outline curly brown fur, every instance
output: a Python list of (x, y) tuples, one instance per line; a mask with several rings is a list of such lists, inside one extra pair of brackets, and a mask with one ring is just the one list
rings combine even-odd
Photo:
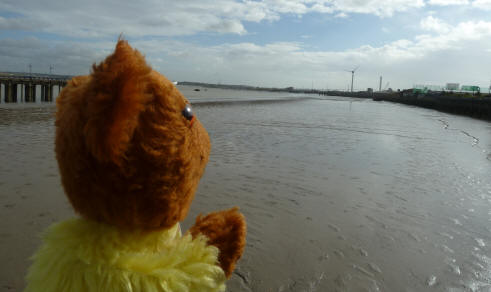
[(114, 53), (98, 65), (94, 65), (91, 75), (76, 77), (70, 81), (57, 100), (56, 129), (56, 154), (65, 191), (73, 207), (84, 217), (129, 229), (150, 229), (170, 227), (185, 217), (206, 164), (210, 149), (208, 134), (197, 119), (192, 124), (180, 113), (188, 102), (170, 81), (149, 67), (140, 53), (130, 47), (126, 41), (119, 40)]
[(245, 246), (246, 232), (246, 223), (243, 215), (239, 212), (237, 207), (228, 210), (220, 211), (208, 214), (203, 218), (200, 214), (197, 218), (195, 223), (189, 230), (193, 237), (203, 234), (208, 238), (208, 244), (215, 246), (220, 250), (219, 257), (220, 266), (224, 271), (228, 279), (234, 270), (236, 261), (241, 257)]

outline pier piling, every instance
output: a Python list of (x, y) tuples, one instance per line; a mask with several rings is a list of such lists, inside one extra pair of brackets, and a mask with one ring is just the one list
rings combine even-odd
[(34, 76), (9, 73), (0, 73), (0, 85), (3, 85), (3, 95), (5, 103), (16, 103), (18, 100), (18, 96), (20, 92), (20, 100), (23, 102), (36, 102), (36, 90), (38, 85), (40, 86), (41, 102), (52, 102), (54, 99), (54, 87), (58, 85), (58, 94), (70, 78), (69, 76), (48, 75), (44, 76)]

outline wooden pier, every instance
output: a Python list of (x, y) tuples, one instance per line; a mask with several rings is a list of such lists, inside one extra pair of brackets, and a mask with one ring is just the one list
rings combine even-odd
[(38, 89), (39, 87), (40, 99), (41, 102), (51, 102), (54, 98), (54, 90), (56, 86), (59, 93), (71, 77), (70, 76), (50, 75), (34, 74), (36, 75), (17, 73), (0, 73), (0, 95), (3, 99), (5, 103), (17, 103), (20, 98), (20, 102), (36, 102)]

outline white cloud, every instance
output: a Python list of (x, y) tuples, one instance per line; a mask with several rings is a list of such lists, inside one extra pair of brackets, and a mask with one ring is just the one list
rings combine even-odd
[(472, 6), (479, 9), (487, 10), (491, 10), (491, 0), (476, 0), (472, 2)]
[(392, 0), (388, 1), (376, 0), (268, 0), (257, 1), (247, 0), (242, 1), (224, 0), (201, 0), (171, 1), (147, 0), (135, 2), (127, 1), (105, 1), (89, 0), (85, 1), (67, 0), (63, 1), (49, 0), (40, 1), (30, 0), (5, 0), (0, 3), (0, 10), (14, 15), (10, 17), (0, 17), (0, 29), (32, 31), (43, 32), (76, 38), (89, 38), (112, 37), (122, 32), (129, 36), (165, 36), (190, 35), (202, 32), (245, 34), (244, 22), (276, 21), (284, 14), (291, 14), (299, 16), (312, 12), (332, 14), (339, 17), (345, 17), (349, 14), (355, 13), (372, 14), (383, 17), (391, 17), (394, 13), (424, 7), (424, 0)]
[[(166, 47), (166, 54), (175, 57), (172, 64), (187, 68), (200, 68), (184, 73), (165, 69), (170, 67), (164, 64), (156, 64), (157, 69), (170, 74), (172, 79), (183, 80), (194, 80), (210, 82), (234, 83), (269, 86), (302, 86), (310, 87), (313, 78), (320, 85), (329, 77), (330, 87), (344, 88), (345, 81), (350, 78), (343, 71), (357, 65), (361, 65), (357, 78), (356, 88), (375, 87), (379, 74), (386, 74), (388, 79), (390, 74), (391, 86), (403, 88), (411, 86), (415, 82), (431, 80), (439, 81), (443, 84), (449, 79), (471, 82), (478, 82), (472, 78), (478, 76), (486, 76), (486, 70), (491, 64), (486, 48), (491, 47), (491, 22), (463, 22), (455, 26), (448, 25), (448, 31), (431, 31), (437, 34), (424, 34), (411, 39), (402, 39), (377, 47), (367, 45), (343, 51), (309, 51), (300, 43), (283, 42), (260, 45), (249, 43), (224, 44), (210, 47), (199, 46), (176, 42), (171, 44), (156, 43), (152, 41), (138, 42), (133, 45), (145, 51), (153, 47), (160, 49)], [(148, 54), (151, 62), (153, 54)]]
[[(467, 45), (471, 41), (486, 40), (491, 37), (491, 22), (477, 21), (479, 22), (470, 21), (466, 22), (463, 22), (454, 27), (438, 22), (429, 27), (440, 34), (435, 36), (431, 35), (420, 35), (416, 37), (414, 41), (405, 40), (401, 41), (397, 41), (389, 44), (380, 49), (385, 50), (389, 56), (398, 57), (392, 60), (400, 59), (402, 60), (407, 59), (424, 57), (430, 53), (435, 52), (452, 49), (457, 49)], [(424, 19), (421, 23), (425, 23)]]
[(406, 11), (415, 8), (421, 8), (425, 6), (424, 0), (265, 0), (260, 3), (265, 3), (268, 9), (276, 13), (304, 14), (309, 12), (313, 12), (334, 14), (340, 16), (344, 16), (351, 13), (372, 14), (383, 17), (392, 16), (394, 13)]
[(2, 64), (2, 71), (27, 71), (28, 65), (31, 64), (33, 72), (38, 73), (45, 73), (49, 72), (49, 66), (54, 64), (56, 74), (64, 74), (75, 75), (88, 73), (92, 63), (99, 61), (113, 49), (114, 43), (99, 42), (97, 43), (81, 43), (61, 41), (46, 41), (30, 37), (23, 39), (0, 39), (0, 64)]
[[(329, 83), (331, 88), (344, 88), (351, 76), (343, 71), (359, 64), (355, 84), (356, 88), (376, 87), (380, 73), (396, 88), (408, 87), (417, 82), (434, 79), (444, 84), (446, 79), (472, 83), (481, 76), (489, 76), (487, 68), (491, 67), (489, 52), (491, 45), (491, 22), (479, 21), (467, 21), (453, 26), (445, 24), (446, 29), (430, 29), (428, 33), (412, 38), (398, 40), (377, 47), (367, 45), (343, 51), (325, 51), (309, 49), (301, 43), (289, 42), (275, 42), (263, 45), (247, 42), (205, 46), (187, 42), (154, 38), (131, 41), (132, 45), (146, 55), (149, 62), (154, 68), (166, 74), (170, 79), (257, 85), (264, 86), (283, 86), (310, 87), (313, 78), (315, 84)], [(35, 38), (27, 38), (22, 40), (0, 39), (0, 62), (3, 70), (13, 71), (27, 69), (28, 64), (32, 63), (34, 72), (47, 72), (51, 64), (55, 64), (55, 73), (64, 74), (87, 74), (92, 63), (97, 62), (112, 51), (115, 42), (96, 41), (98, 42), (40, 40)], [(428, 28), (435, 28), (434, 23), (440, 24), (434, 18)], [(420, 22), (427, 22), (428, 18)]]
[(328, 5), (333, 7), (335, 11), (343, 12), (348, 13), (354, 13), (373, 14), (384, 17), (391, 16), (396, 12), (403, 12), (412, 9), (417, 8), (421, 8), (425, 6), (423, 0), (390, 0), (386, 1), (380, 0), (334, 0), (332, 1), (325, 1)]
[(266, 20), (272, 21), (278, 19), (278, 14), (260, 2), (237, 2), (224, 0), (178, 1), (165, 1), (149, 0), (137, 2), (119, 1), (105, 1), (101, 2), (94, 0), (82, 1), (68, 0), (61, 2), (53, 0), (42, 1), (22, 0), (7, 0), (0, 3), (0, 11), (5, 11), (19, 16), (0, 19), (0, 28), (9, 29), (18, 29), (48, 32), (73, 37), (96, 37), (117, 35), (122, 32), (132, 36), (158, 35), (163, 36), (186, 35), (204, 31), (241, 34), (245, 33), (242, 21), (248, 21), (256, 22)]
[(223, 20), (219, 22), (211, 24), (207, 27), (209, 30), (222, 33), (228, 33), (243, 34), (247, 33), (241, 22), (236, 20)]
[[(307, 13), (309, 9), (307, 5), (307, 1), (287, 0), (267, 0), (262, 2), (267, 5), (267, 7), (273, 11), (280, 13), (303, 14)], [(314, 2), (318, 2), (316, 1), (311, 1)]]
[(438, 32), (439, 33), (446, 33), (450, 30), (450, 26), (446, 23), (440, 19), (434, 17), (430, 15), (420, 21), (420, 27), (425, 30)]
[[(202, 68), (200, 73), (196, 73), (196, 79), (208, 82), (217, 82), (216, 75), (221, 74), (221, 81), (225, 83), (244, 83), (254, 85), (274, 86), (303, 85), (309, 87), (311, 79), (324, 80), (329, 76), (331, 86), (342, 88), (346, 78), (345, 70), (357, 65), (361, 65), (357, 78), (357, 88), (374, 87), (377, 81), (375, 77), (382, 72), (390, 74), (393, 87), (409, 87), (414, 82), (436, 79), (444, 85), (446, 79), (456, 79), (461, 81), (476, 82), (473, 77), (486, 75), (486, 70), (491, 64), (486, 48), (491, 47), (491, 22), (477, 21), (469, 21), (453, 26), (448, 25), (447, 30), (433, 30), (436, 34), (420, 35), (412, 39), (402, 39), (378, 47), (368, 46), (342, 51), (309, 51), (300, 43), (272, 43), (263, 46), (251, 43), (225, 44), (211, 47), (189, 46), (185, 43), (173, 44), (173, 49), (181, 53), (177, 56), (179, 61), (190, 66)], [(175, 79), (190, 79), (189, 75), (175, 76)], [(149, 47), (155, 45), (148, 42)]]
[(304, 14), (309, 12), (328, 13), (343, 17), (348, 14), (352, 13), (371, 14), (384, 17), (391, 16), (397, 12), (402, 12), (411, 9), (425, 7), (424, 0), (353, 0), (265, 0), (261, 3), (265, 3), (267, 8), (276, 13)]
[(443, 6), (456, 5), (468, 5), (470, 1), (466, 0), (430, 0), (428, 3), (431, 5)]
[(347, 18), (348, 16), (346, 13), (342, 12), (340, 14), (339, 12), (336, 16), (335, 14), (335, 17), (340, 18)]
[(23, 20), (19, 18), (7, 18), (0, 16), (0, 29), (7, 30), (24, 30), (28, 31), (31, 30), (35, 30), (36, 27), (41, 27), (46, 24), (39, 20)]

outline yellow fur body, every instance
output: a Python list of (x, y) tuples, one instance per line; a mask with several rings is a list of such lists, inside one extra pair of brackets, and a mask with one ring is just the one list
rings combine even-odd
[(74, 292), (91, 291), (122, 291), (129, 292), (146, 291), (150, 292), (159, 291), (225, 291), (225, 276), (223, 271), (217, 264), (218, 248), (206, 245), (206, 238), (202, 236), (192, 239), (191, 235), (181, 236), (179, 223), (166, 230), (152, 231), (126, 231), (107, 225), (84, 219), (71, 219), (50, 226), (43, 237), (44, 244), (33, 257), (34, 262), (29, 271), (27, 278), (28, 285), (25, 292), (69, 291)]

